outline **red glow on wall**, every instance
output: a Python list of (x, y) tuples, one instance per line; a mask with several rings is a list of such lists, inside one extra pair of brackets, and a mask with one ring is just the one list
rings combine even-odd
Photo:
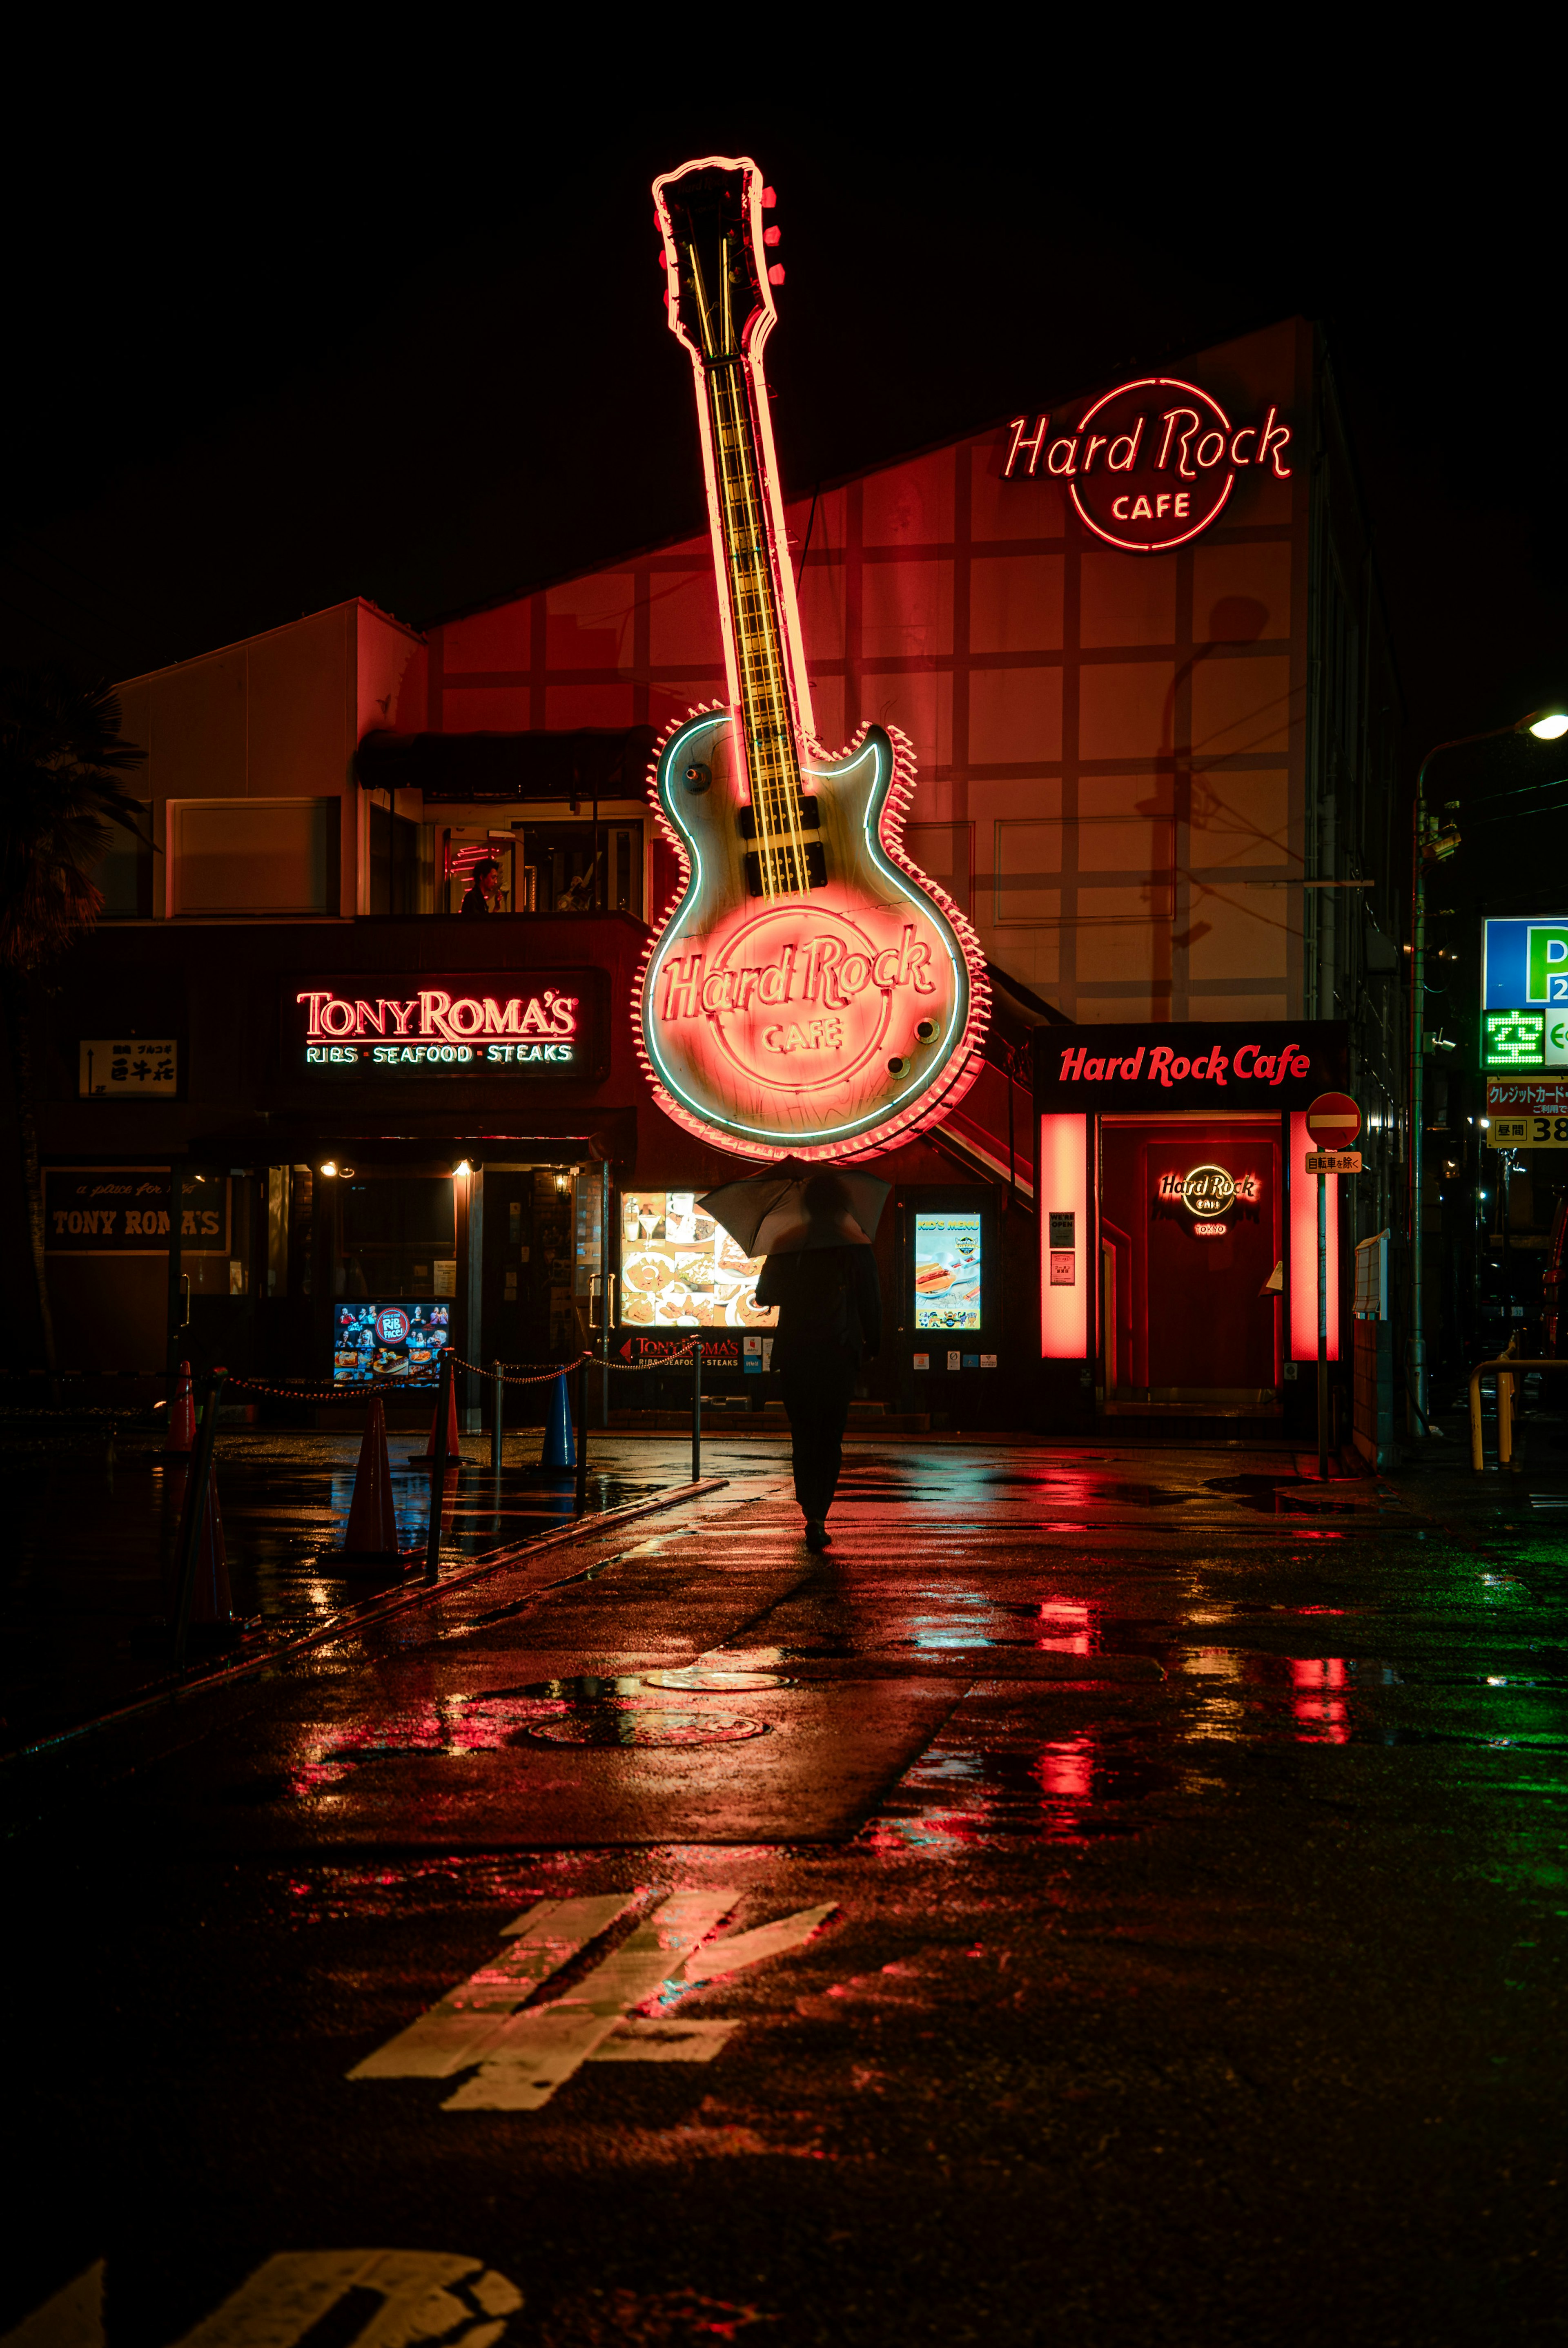
[(1088, 1352), (1089, 1263), (1087, 1251), (1086, 1117), (1082, 1114), (1050, 1113), (1041, 1117), (1036, 1195), (1040, 1235), (1041, 1355), (1048, 1359), (1084, 1359)]
[[(1290, 1115), (1290, 1355), (1298, 1362), (1317, 1360), (1317, 1178), (1305, 1172), (1305, 1157), (1313, 1145), (1307, 1132), (1306, 1111)], [(1340, 1177), (1327, 1179), (1327, 1360), (1334, 1362), (1339, 1359), (1339, 1290), (1338, 1269)]]

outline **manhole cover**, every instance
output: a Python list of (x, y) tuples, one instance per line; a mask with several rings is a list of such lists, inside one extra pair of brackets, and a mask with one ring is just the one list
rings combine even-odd
[(589, 1747), (673, 1746), (741, 1741), (767, 1733), (766, 1723), (730, 1715), (630, 1709), (589, 1717), (563, 1718), (535, 1724), (524, 1732), (529, 1740)]

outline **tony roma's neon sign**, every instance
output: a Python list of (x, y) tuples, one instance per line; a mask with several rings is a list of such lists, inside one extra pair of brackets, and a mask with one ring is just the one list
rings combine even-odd
[(581, 1069), (580, 997), (550, 985), (530, 994), (469, 994), (454, 991), (462, 981), (424, 987), (407, 996), (345, 994), (329, 987), (300, 991), (293, 1000), (303, 1011), (303, 1060), (306, 1070), (357, 1070), (384, 1075), (570, 1071)]
[(1126, 551), (1161, 551), (1185, 542), (1214, 523), (1228, 500), (1239, 474), (1259, 469), (1280, 480), (1292, 477), (1286, 457), (1293, 434), (1272, 403), (1260, 421), (1237, 426), (1211, 394), (1178, 378), (1144, 378), (1119, 386), (1091, 404), (1077, 424), (1050, 437), (1051, 416), (1014, 417), (1002, 477), (1008, 479), (1047, 473), (1065, 481), (1078, 515), (1099, 538)]

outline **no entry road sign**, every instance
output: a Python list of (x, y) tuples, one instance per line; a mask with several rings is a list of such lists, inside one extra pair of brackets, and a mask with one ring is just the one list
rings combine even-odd
[(1322, 1148), (1347, 1148), (1356, 1140), (1361, 1128), (1361, 1114), (1356, 1102), (1348, 1095), (1331, 1092), (1318, 1096), (1306, 1111), (1307, 1130), (1311, 1139)]

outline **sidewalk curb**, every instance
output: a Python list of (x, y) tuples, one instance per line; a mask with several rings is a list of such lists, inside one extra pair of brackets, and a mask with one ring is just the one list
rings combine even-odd
[(590, 1515), (497, 1552), (431, 1585), (403, 1586), (334, 1616), (308, 1632), (200, 1674), (161, 1685), (128, 1704), (73, 1725), (33, 1743), (0, 1754), (0, 1769), (38, 1757), (91, 1734), (195, 1695), (234, 1684), (301, 1653), (350, 1637), (389, 1618), (483, 1579), (527, 1557), (589, 1537), (603, 1529), (692, 1500), (728, 1486), (730, 1478), (713, 1476)]

